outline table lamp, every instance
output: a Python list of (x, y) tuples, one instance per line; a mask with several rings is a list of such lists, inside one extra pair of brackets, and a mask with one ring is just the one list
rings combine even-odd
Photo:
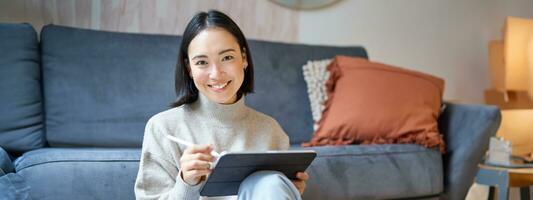
[[(491, 75), (492, 89), (485, 92), (485, 99), (487, 103), (499, 106), (502, 110), (502, 120), (500, 128), (496, 135), (512, 142), (512, 149), (513, 155), (522, 156), (530, 156), (533, 151), (533, 46), (533, 19), (526, 19), (514, 17), (508, 17), (505, 24), (504, 37), (504, 41), (491, 41), (489, 44), (489, 59)], [(500, 96), (495, 95), (495, 91), (499, 92)]]

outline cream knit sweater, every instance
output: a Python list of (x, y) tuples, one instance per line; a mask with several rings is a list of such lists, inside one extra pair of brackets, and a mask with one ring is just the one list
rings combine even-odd
[(147, 123), (144, 135), (140, 165), (135, 185), (135, 191), (136, 199), (170, 199), (174, 200), (221, 199), (236, 199), (235, 196), (213, 198), (199, 197), (199, 191), (204, 182), (194, 186), (186, 184), (179, 175), (179, 160), (186, 147), (168, 140), (164, 135), (168, 134), (196, 144), (213, 144), (216, 152), (226, 151), (230, 152), (270, 150), (287, 150), (289, 146), (289, 139), (276, 120), (266, 115), (247, 107), (244, 102), (244, 97), (232, 105), (223, 105), (211, 101), (200, 93), (197, 101), (191, 104), (187, 104), (156, 114)]

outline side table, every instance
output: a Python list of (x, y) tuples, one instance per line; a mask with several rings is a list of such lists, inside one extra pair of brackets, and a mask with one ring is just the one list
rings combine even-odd
[(525, 199), (530, 200), (530, 193), (529, 186), (533, 185), (533, 167), (525, 168), (494, 166), (483, 164), (479, 164), (479, 170), (476, 177), (476, 183), (490, 186), (489, 193), (489, 200), (494, 199), (495, 187), (499, 188), (498, 189), (498, 200), (507, 200), (509, 195), (509, 187), (520, 187), (520, 198), (521, 200)]

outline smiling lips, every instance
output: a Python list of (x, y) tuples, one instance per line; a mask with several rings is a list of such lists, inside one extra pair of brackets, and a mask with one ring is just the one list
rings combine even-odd
[(208, 87), (212, 88), (214, 91), (219, 92), (223, 91), (225, 88), (231, 81), (228, 81), (228, 82), (221, 84), (208, 84)]

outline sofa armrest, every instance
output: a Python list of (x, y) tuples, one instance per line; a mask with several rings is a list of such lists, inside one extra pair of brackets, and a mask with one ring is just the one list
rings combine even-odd
[(6, 151), (1, 147), (0, 148), (0, 176), (13, 172), (14, 172), (14, 168), (10, 158)]
[(464, 199), (473, 181), (483, 156), (488, 148), (489, 138), (495, 135), (500, 125), (501, 119), (501, 114), (499, 108), (494, 106), (478, 105), (466, 105), (447, 103), (446, 107), (439, 120), (439, 128), (444, 137), (446, 144), (446, 152), (443, 158), (444, 170), (444, 192), (441, 197), (443, 199)]

